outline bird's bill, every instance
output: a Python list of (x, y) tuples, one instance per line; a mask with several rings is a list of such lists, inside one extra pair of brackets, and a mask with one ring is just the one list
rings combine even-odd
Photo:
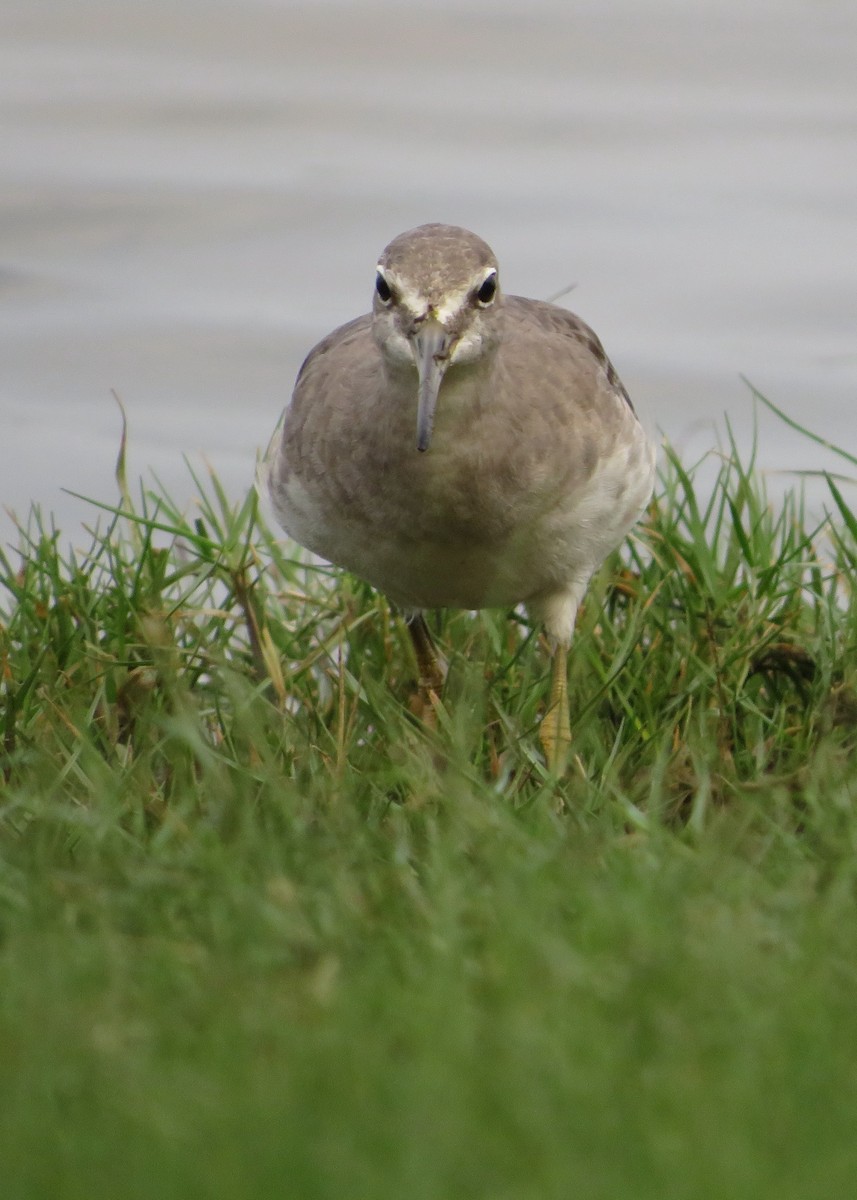
[(412, 340), (412, 348), (418, 375), (417, 438), (417, 449), (421, 452), (428, 450), (431, 440), (438, 394), (449, 359), (451, 344), (450, 335), (438, 321), (430, 320), (418, 328)]

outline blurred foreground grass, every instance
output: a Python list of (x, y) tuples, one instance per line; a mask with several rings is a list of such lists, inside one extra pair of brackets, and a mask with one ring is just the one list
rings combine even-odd
[(508, 613), (444, 614), (438, 629), (452, 668), (441, 730), (429, 735), (408, 714), (414, 675), (406, 637), (382, 601), (357, 580), (298, 561), (257, 521), (253, 497), (236, 508), (208, 478), (189, 520), (162, 494), (131, 503), (120, 462), (121, 506), (78, 552), (33, 514), (18, 551), (0, 560), (0, 1155), (3, 1197), (248, 1197), (542, 1200), (546, 1198), (837, 1197), (851, 1194), (857, 1163), (857, 523), (842, 483), (829, 479), (829, 516), (810, 521), (797, 494), (770, 508), (758, 475), (732, 448), (709, 495), (675, 454), (667, 454), (660, 491), (638, 533), (601, 573), (581, 616), (570, 675), (578, 768), (559, 786), (544, 775), (535, 736), (548, 682), (539, 634)]

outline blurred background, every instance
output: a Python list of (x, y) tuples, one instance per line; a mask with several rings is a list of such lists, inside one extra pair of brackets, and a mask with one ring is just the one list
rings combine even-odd
[[(159, 478), (180, 497), (193, 494), (183, 456), (212, 465), (236, 497), (245, 491), (305, 354), (326, 331), (368, 309), (377, 255), (394, 234), (428, 220), (468, 225), (494, 246), (506, 290), (545, 299), (574, 284), (564, 302), (596, 328), (645, 419), (694, 458), (716, 444), (727, 413), (743, 442), (753, 437), (753, 401), (742, 374), (780, 406), (833, 441), (857, 451), (857, 7), (853, 0), (596, 0), (469, 0), (413, 4), (350, 0), (3, 0), (0, 31), (0, 502), (23, 517), (34, 500), (70, 535), (97, 514), (62, 488), (114, 502), (113, 472), (121, 427), (114, 389), (129, 414), (131, 475)], [(761, 411), (759, 461), (772, 472), (819, 467), (833, 460)], [(0, 533), (8, 541), (13, 523), (3, 514)]]

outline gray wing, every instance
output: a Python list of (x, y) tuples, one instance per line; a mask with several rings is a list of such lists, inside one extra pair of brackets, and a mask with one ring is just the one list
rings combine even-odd
[(610, 388), (623, 398), (633, 413), (634, 407), (627, 391), (596, 333), (577, 315), (553, 304), (516, 296), (507, 296), (505, 303), (512, 311), (516, 325), (526, 336), (533, 337), (535, 330), (539, 333), (548, 333), (554, 345), (557, 334), (568, 340), (569, 346), (589, 357), (597, 367), (603, 371)]

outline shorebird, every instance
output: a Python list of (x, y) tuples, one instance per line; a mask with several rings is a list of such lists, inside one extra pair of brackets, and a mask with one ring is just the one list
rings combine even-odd
[(372, 312), (336, 329), (311, 351), (300, 370), (293, 393), (262, 464), (262, 484), (285, 531), (306, 549), (370, 582), (403, 611), (413, 640), (427, 712), (437, 701), (445, 676), (422, 612), (428, 609), (526, 606), (531, 617), (543, 623), (552, 651), (550, 698), (539, 731), (549, 771), (562, 773), (571, 743), (566, 665), (578, 608), (593, 573), (638, 520), (652, 493), (656, 452), (597, 336), (578, 316), (549, 303), (502, 293), (496, 257), (485, 241), (463, 228), (429, 223), (396, 237), (383, 252), (375, 270)]

